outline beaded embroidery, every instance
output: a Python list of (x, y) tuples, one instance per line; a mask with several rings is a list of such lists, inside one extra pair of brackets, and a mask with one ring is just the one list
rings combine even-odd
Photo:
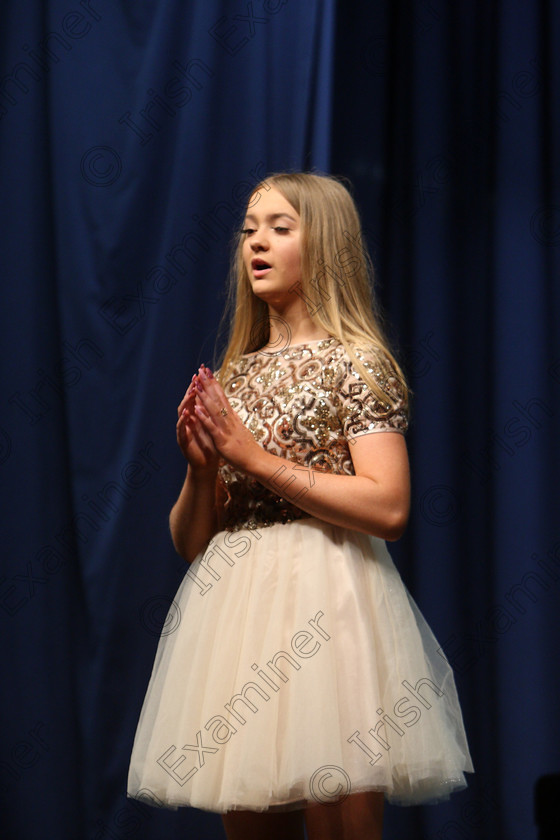
[[(290, 347), (277, 354), (255, 353), (240, 357), (223, 389), (232, 406), (263, 448), (276, 455), (309, 468), (326, 472), (355, 475), (350, 450), (352, 438), (368, 433), (386, 431), (407, 432), (408, 420), (401, 386), (387, 357), (371, 350), (357, 350), (359, 359), (377, 379), (383, 391), (396, 401), (395, 406), (380, 402), (367, 386), (351, 362), (342, 344), (335, 337)], [(225, 530), (255, 529), (308, 517), (304, 511), (221, 459), (219, 466), (219, 477), (226, 491)]]

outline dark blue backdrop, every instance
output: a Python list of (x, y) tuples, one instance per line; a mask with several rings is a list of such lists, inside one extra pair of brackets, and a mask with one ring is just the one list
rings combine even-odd
[(408, 533), (393, 550), (402, 573), (455, 668), (476, 770), (469, 789), (441, 807), (387, 810), (387, 838), (522, 840), (536, 836), (532, 815), (533, 784), (539, 775), (559, 769), (558, 690), (560, 543), (558, 505), (560, 359), (557, 320), (560, 232), (558, 88), (560, 59), (552, 38), (560, 29), (559, 3), (412, 1), (234, 0), (109, 2), (105, 0), (14, 0), (2, 3), (0, 89), (2, 341), (3, 400), (0, 427), (3, 526), (0, 619), (2, 623), (2, 819), (9, 838), (222, 838), (220, 817), (191, 810), (163, 812), (124, 798), (129, 754), (162, 623), (185, 568), (172, 549), (166, 519), (186, 471), (175, 442), (176, 405), (199, 362), (211, 363), (224, 290), (229, 243), (245, 193), (269, 170), (313, 167), (350, 176), (362, 211), (379, 278), (381, 295), (415, 393), (410, 435), (415, 505)]

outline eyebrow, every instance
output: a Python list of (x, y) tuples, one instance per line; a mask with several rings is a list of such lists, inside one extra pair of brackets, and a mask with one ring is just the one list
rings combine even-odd
[[(287, 213), (275, 213), (269, 214), (264, 218), (268, 221), (273, 221), (279, 218), (285, 217), (296, 223), (296, 219)], [(248, 214), (244, 217), (248, 220), (257, 221), (256, 217), (252, 214)]]

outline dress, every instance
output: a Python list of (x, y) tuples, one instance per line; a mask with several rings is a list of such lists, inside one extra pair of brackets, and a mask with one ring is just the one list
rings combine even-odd
[[(332, 802), (357, 791), (382, 790), (390, 802), (409, 804), (437, 801), (466, 786), (464, 773), (473, 771), (452, 672), (427, 624), (406, 589), (383, 540), (311, 517), (291, 502), (295, 496), (280, 468), (277, 478), (278, 496), (222, 460), (218, 472), (228, 494), (225, 526), (187, 568), (161, 636), (132, 751), (127, 795), (169, 808), (185, 805), (221, 813), (231, 810), (287, 810), (318, 802)], [(350, 452), (354, 436), (382, 432), (405, 433), (408, 418), (401, 402), (392, 408), (379, 402), (356, 371), (343, 345), (335, 337), (289, 347), (276, 355), (259, 352), (242, 356), (223, 387), (229, 401), (262, 446), (279, 456), (317, 470), (354, 475)], [(357, 352), (386, 392), (399, 399), (398, 384), (388, 359), (378, 351), (364, 350)]]

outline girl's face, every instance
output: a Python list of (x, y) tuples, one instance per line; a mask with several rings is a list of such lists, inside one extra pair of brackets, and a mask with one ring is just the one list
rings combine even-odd
[(246, 215), (242, 234), (244, 238), (242, 247), (243, 259), (254, 294), (264, 301), (273, 305), (280, 305), (295, 293), (294, 286), (301, 284), (300, 216), (278, 190), (271, 187), (266, 192), (262, 189), (252, 197)]

